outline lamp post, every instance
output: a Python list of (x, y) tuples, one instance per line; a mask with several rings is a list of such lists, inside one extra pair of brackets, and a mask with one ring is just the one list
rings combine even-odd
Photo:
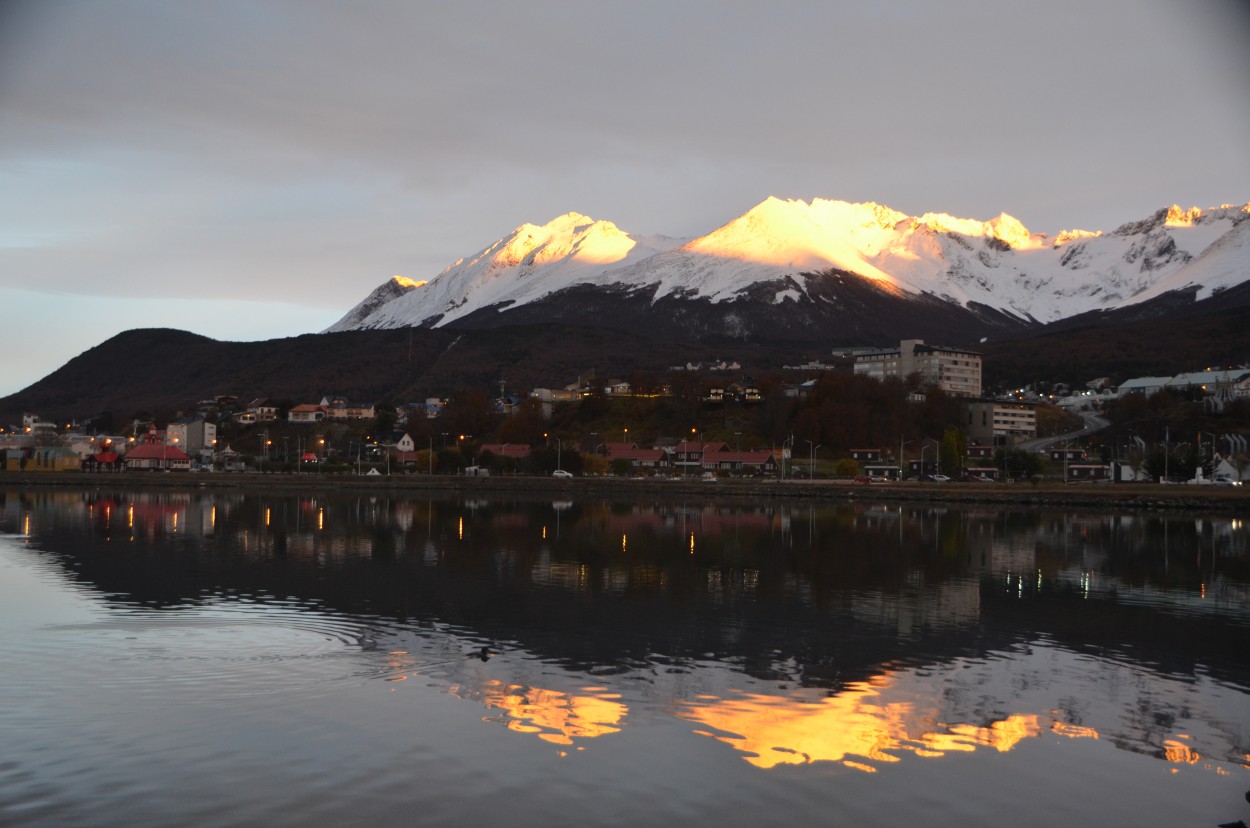
[(822, 446), (809, 439), (804, 440), (809, 443), (810, 449), (809, 474), (809, 480), (814, 480), (814, 460), (815, 450)]
[(428, 462), (429, 460), (429, 475), (432, 476), (433, 462), (432, 434), (426, 436), (429, 443)]
[(904, 478), (904, 447), (910, 443), (910, 441), (903, 441), (900, 437), (900, 448), (898, 457), (899, 479), (900, 483)]
[(1164, 455), (1165, 465), (1163, 482), (1169, 482), (1170, 439), (1170, 428), (1165, 427), (1165, 451)]

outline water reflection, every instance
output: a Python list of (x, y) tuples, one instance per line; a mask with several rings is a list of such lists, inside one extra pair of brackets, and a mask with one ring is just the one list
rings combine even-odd
[[(293, 495), (208, 491), (0, 490), (0, 531), (14, 534), (93, 606), (92, 615), (28, 630), (5, 654), (25, 669), (6, 678), (5, 691), (39, 695), (68, 649), (81, 667), (97, 670), (111, 703), (123, 697), (209, 704), (273, 693), (308, 702), (364, 683), (407, 695), (433, 691), (472, 706), (481, 724), (570, 756), (598, 744), (635, 745), (622, 735), (672, 728), (697, 744), (712, 745), (755, 773), (780, 774), (815, 765), (883, 775), (910, 763), (1091, 744), (1245, 784), (1250, 766), (1250, 708), (1248, 531), (1239, 519), (1128, 514), (1078, 514), (866, 504), (569, 501), (416, 499), (379, 495)], [(58, 710), (84, 703), (80, 695), (61, 689)], [(1084, 752), (1073, 763), (1098, 761)]]

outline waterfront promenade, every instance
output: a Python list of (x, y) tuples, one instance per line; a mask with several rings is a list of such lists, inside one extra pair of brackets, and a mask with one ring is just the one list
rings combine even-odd
[(594, 498), (627, 499), (637, 496), (763, 501), (801, 499), (878, 502), (917, 502), (1109, 509), (1202, 511), (1250, 515), (1250, 487), (1216, 487), (1208, 485), (1184, 485), (1087, 483), (1065, 484), (1055, 481), (996, 483), (931, 483), (915, 481), (865, 485), (848, 480), (764, 479), (723, 478), (712, 481), (698, 478), (588, 477), (561, 480), (545, 477), (500, 475), (487, 477), (406, 474), (390, 476), (200, 472), (148, 473), (143, 472), (30, 474), (0, 472), (0, 486), (15, 488), (94, 487), (157, 489), (180, 488), (267, 490), (289, 492), (337, 490), (352, 490), (364, 493), (418, 492), (570, 499)]

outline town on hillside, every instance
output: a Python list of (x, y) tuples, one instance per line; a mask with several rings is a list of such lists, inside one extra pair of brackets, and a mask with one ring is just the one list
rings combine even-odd
[(933, 482), (993, 482), (1048, 477), (1070, 482), (1158, 481), (1238, 485), (1250, 467), (1250, 368), (1210, 369), (1168, 377), (1138, 377), (1113, 385), (1108, 378), (1093, 379), (1080, 389), (1043, 383), (990, 394), (982, 388), (982, 354), (912, 339), (894, 348), (841, 349), (846, 369), (817, 364), (797, 366), (804, 380), (772, 375), (757, 382), (740, 375), (737, 363), (674, 366), (664, 379), (648, 373), (599, 381), (592, 370), (560, 388), (534, 388), (520, 395), (474, 388), (409, 403), (362, 401), (329, 394), (302, 401), (220, 395), (165, 419), (141, 413), (119, 422), (111, 414), (61, 423), (28, 412), (21, 422), (0, 427), (5, 473), (198, 472), (254, 472), (384, 475), (588, 475), (840, 479), (872, 484), (914, 479)]

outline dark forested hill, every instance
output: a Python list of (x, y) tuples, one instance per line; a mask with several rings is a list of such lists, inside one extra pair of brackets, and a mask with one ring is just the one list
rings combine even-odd
[(318, 334), (257, 342), (222, 342), (174, 329), (143, 329), (124, 332), (81, 354), (39, 382), (0, 401), (0, 423), (15, 423), (24, 411), (51, 418), (89, 417), (106, 410), (125, 416), (141, 411), (165, 413), (188, 409), (198, 401), (229, 393), (246, 401), (258, 396), (308, 402), (325, 394), (341, 394), (353, 399), (411, 401), (465, 387), (497, 387), (501, 379), (511, 391), (527, 391), (536, 384), (561, 387), (592, 368), (602, 379), (641, 370), (658, 372), (687, 360), (752, 359), (765, 366), (780, 364), (787, 354), (750, 345), (738, 345), (730, 355), (711, 348), (661, 341), (598, 328), (567, 326), (526, 326), (483, 331), (464, 331), (409, 329)]
[(1250, 364), (1250, 286), (1244, 285), (1193, 304), (1183, 296), (1164, 297), (1143, 307), (1130, 307), (1107, 313), (1090, 313), (1064, 320), (1032, 333), (979, 346), (984, 355), (984, 380), (987, 385), (1023, 385), (1038, 380), (1061, 381), (1071, 384), (1106, 376), (1117, 382), (1137, 376), (1162, 376), (1211, 367)]
[[(400, 329), (316, 334), (257, 342), (222, 342), (178, 330), (150, 329), (126, 331), (87, 351), (25, 390), (0, 400), (0, 424), (15, 423), (24, 411), (50, 418), (89, 417), (108, 410), (124, 418), (141, 411), (161, 416), (190, 408), (198, 401), (229, 393), (246, 401), (259, 396), (299, 402), (334, 393), (365, 401), (419, 401), (432, 394), (444, 395), (461, 387), (496, 388), (502, 380), (509, 391), (524, 392), (535, 386), (564, 386), (592, 368), (602, 381), (640, 371), (662, 373), (674, 365), (723, 359), (741, 362), (743, 375), (816, 359), (829, 361), (833, 346), (846, 344), (846, 336), (830, 337), (829, 346), (800, 352), (794, 344), (694, 343), (678, 340), (671, 329), (627, 331), (573, 324), (531, 324), (479, 329)], [(1241, 286), (1199, 303), (1180, 295), (1143, 306), (1072, 318), (1028, 334), (984, 342), (941, 342), (982, 351), (986, 388), (1026, 384), (1041, 380), (1078, 384), (1105, 375), (1116, 381), (1140, 375), (1167, 375), (1205, 367), (1250, 363), (1250, 287)]]

